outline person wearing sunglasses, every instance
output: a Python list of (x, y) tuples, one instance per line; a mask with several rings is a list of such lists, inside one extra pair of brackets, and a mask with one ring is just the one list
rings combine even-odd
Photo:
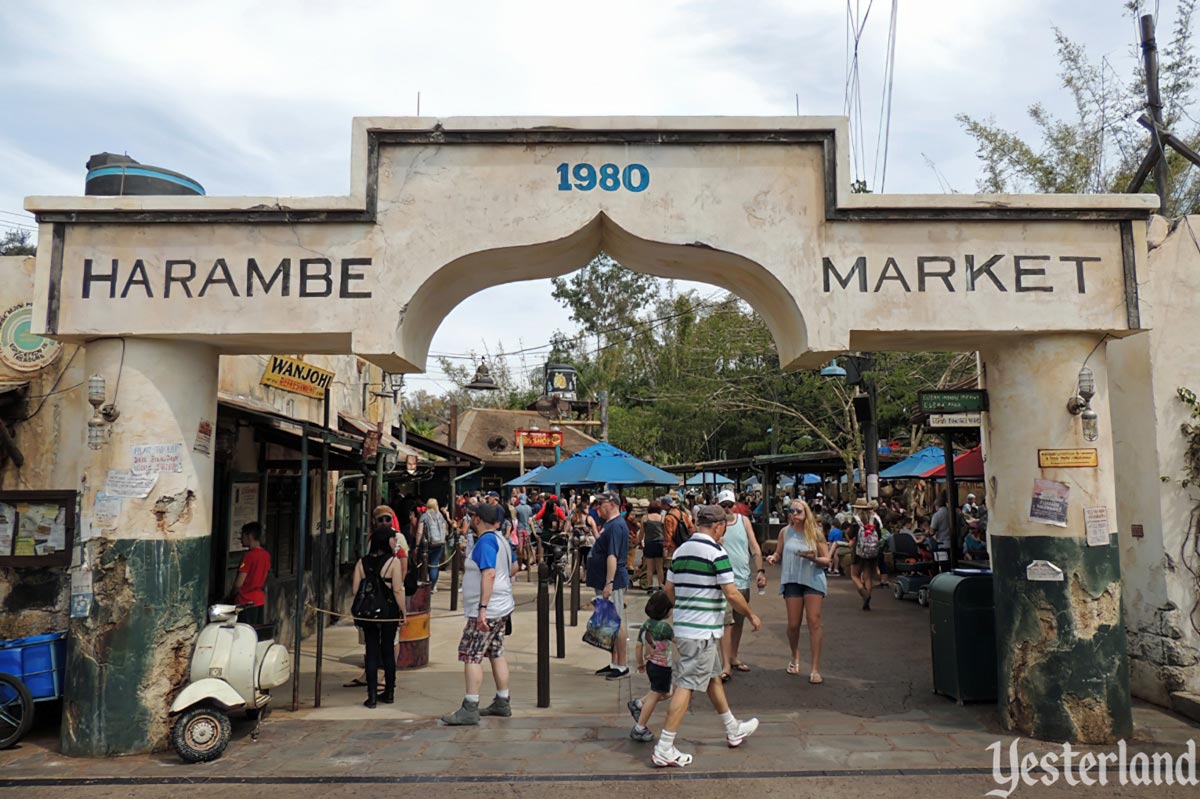
[(786, 602), (788, 619), (787, 632), (791, 657), (786, 668), (787, 674), (800, 674), (799, 638), (802, 621), (808, 622), (812, 663), (809, 680), (813, 684), (821, 684), (823, 680), (819, 668), (823, 633), (821, 619), (823, 600), (827, 592), (825, 572), (831, 561), (829, 547), (809, 506), (801, 499), (791, 501), (788, 518), (789, 524), (780, 530), (775, 551), (767, 560), (773, 564), (781, 564), (780, 592)]

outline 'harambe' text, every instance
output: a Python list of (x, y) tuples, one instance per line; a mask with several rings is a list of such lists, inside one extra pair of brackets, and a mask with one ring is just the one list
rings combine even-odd
[(1072, 286), (1080, 295), (1086, 293), (1086, 265), (1100, 262), (1102, 258), (1079, 256), (1021, 255), (1009, 256), (998, 254), (985, 258), (966, 253), (960, 266), (952, 256), (917, 256), (915, 263), (901, 266), (895, 258), (887, 257), (874, 276), (865, 256), (859, 256), (844, 275), (829, 257), (823, 257), (823, 290), (830, 293), (834, 283), (848, 291), (854, 284), (860, 292), (880, 292), (885, 286), (908, 292), (926, 292), (930, 287), (952, 293), (956, 291), (956, 285), (967, 292), (984, 291), (1008, 292), (1010, 288), (1016, 293), (1037, 292), (1052, 293), (1057, 281), (1061, 290), (1070, 291)]
[(290, 257), (282, 259), (273, 269), (268, 265), (261, 268), (255, 258), (248, 258), (243, 269), (237, 264), (232, 269), (224, 258), (216, 258), (211, 265), (198, 266), (197, 261), (186, 259), (166, 260), (161, 269), (148, 269), (142, 259), (135, 260), (130, 268), (113, 258), (110, 271), (100, 271), (91, 259), (83, 259), (82, 299), (98, 297), (111, 299), (137, 297), (168, 299), (172, 297), (203, 298), (210, 294), (237, 297), (273, 296), (288, 297), (313, 298), (367, 299), (373, 295), (370, 290), (358, 290), (355, 284), (366, 279), (363, 269), (372, 265), (372, 258), (345, 258), (336, 263), (328, 258), (299, 258), (296, 270)]

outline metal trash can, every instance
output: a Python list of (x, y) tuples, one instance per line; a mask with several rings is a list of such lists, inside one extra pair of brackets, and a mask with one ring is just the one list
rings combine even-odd
[(936, 575), (930, 585), (930, 617), (934, 692), (955, 699), (960, 705), (966, 702), (994, 702), (997, 698), (997, 667), (993, 583), (991, 571), (960, 569), (954, 572)]
[(408, 597), (407, 606), (406, 623), (400, 627), (397, 646), (397, 670), (408, 670), (422, 668), (428, 665), (429, 659), (431, 588), (428, 584), (419, 586), (414, 595)]

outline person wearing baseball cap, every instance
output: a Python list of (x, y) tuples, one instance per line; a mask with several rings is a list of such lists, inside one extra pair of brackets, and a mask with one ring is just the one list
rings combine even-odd
[[(497, 504), (483, 504), (476, 507), (474, 513), (477, 541), (466, 561), (464, 573), (464, 605), (466, 621), (458, 649), (458, 658), (464, 665), (466, 691), (460, 708), (440, 719), (448, 726), (478, 725), (481, 716), (511, 717), (509, 686), (509, 670), (504, 650), (504, 637), (508, 619), (515, 607), (512, 589), (512, 578), (518, 571), (515, 555), (508, 540), (497, 531), (505, 511)], [(485, 657), (489, 659), (497, 691), (493, 703), (480, 709), (480, 691), (483, 679), (482, 661)]]
[(758, 727), (758, 719), (738, 720), (729, 708), (720, 674), (719, 640), (723, 634), (723, 599), (749, 619), (754, 631), (761, 629), (761, 621), (734, 585), (734, 576), (728, 555), (721, 543), (727, 529), (727, 513), (720, 505), (702, 505), (697, 508), (697, 530), (676, 549), (664, 591), (674, 604), (674, 639), (679, 655), (679, 668), (674, 670), (675, 690), (671, 700), (666, 721), (652, 755), (653, 764), (660, 767), (684, 767), (693, 761), (692, 755), (679, 751), (675, 745), (676, 736), (690, 704), (693, 692), (705, 691), (724, 726), (728, 747), (738, 748)]
[[(751, 567), (755, 569), (753, 580), (760, 591), (765, 590), (767, 581), (761, 549), (748, 520), (735, 511), (736, 497), (732, 490), (723, 490), (716, 498), (716, 503), (725, 510), (727, 527), (721, 543), (727, 552), (734, 575), (734, 585), (749, 605), (752, 578)], [(725, 633), (720, 640), (722, 659), (725, 667), (721, 675), (722, 681), (729, 681), (734, 671), (749, 672), (751, 668), (737, 658), (746, 616), (734, 610), (731, 604), (726, 603), (724, 622)]]
[(596, 595), (612, 602), (621, 620), (621, 627), (616, 638), (610, 663), (594, 672), (611, 680), (618, 680), (629, 676), (626, 655), (627, 646), (624, 602), (626, 590), (630, 583), (626, 565), (629, 549), (629, 529), (620, 511), (620, 496), (614, 491), (602, 491), (594, 499), (603, 524), (601, 530), (589, 553), (586, 568), (586, 585), (595, 590)]

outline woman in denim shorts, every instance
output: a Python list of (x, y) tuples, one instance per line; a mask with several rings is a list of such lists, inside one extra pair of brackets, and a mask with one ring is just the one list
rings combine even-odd
[(799, 640), (801, 623), (807, 618), (812, 660), (809, 682), (816, 685), (823, 682), (819, 669), (819, 663), (822, 640), (821, 609), (827, 589), (825, 571), (831, 561), (829, 546), (813, 513), (804, 500), (793, 500), (789, 512), (789, 525), (781, 529), (775, 551), (767, 560), (773, 564), (782, 564), (780, 582), (782, 595), (787, 606), (788, 622), (787, 633), (792, 655), (787, 666), (787, 674), (800, 674)]

